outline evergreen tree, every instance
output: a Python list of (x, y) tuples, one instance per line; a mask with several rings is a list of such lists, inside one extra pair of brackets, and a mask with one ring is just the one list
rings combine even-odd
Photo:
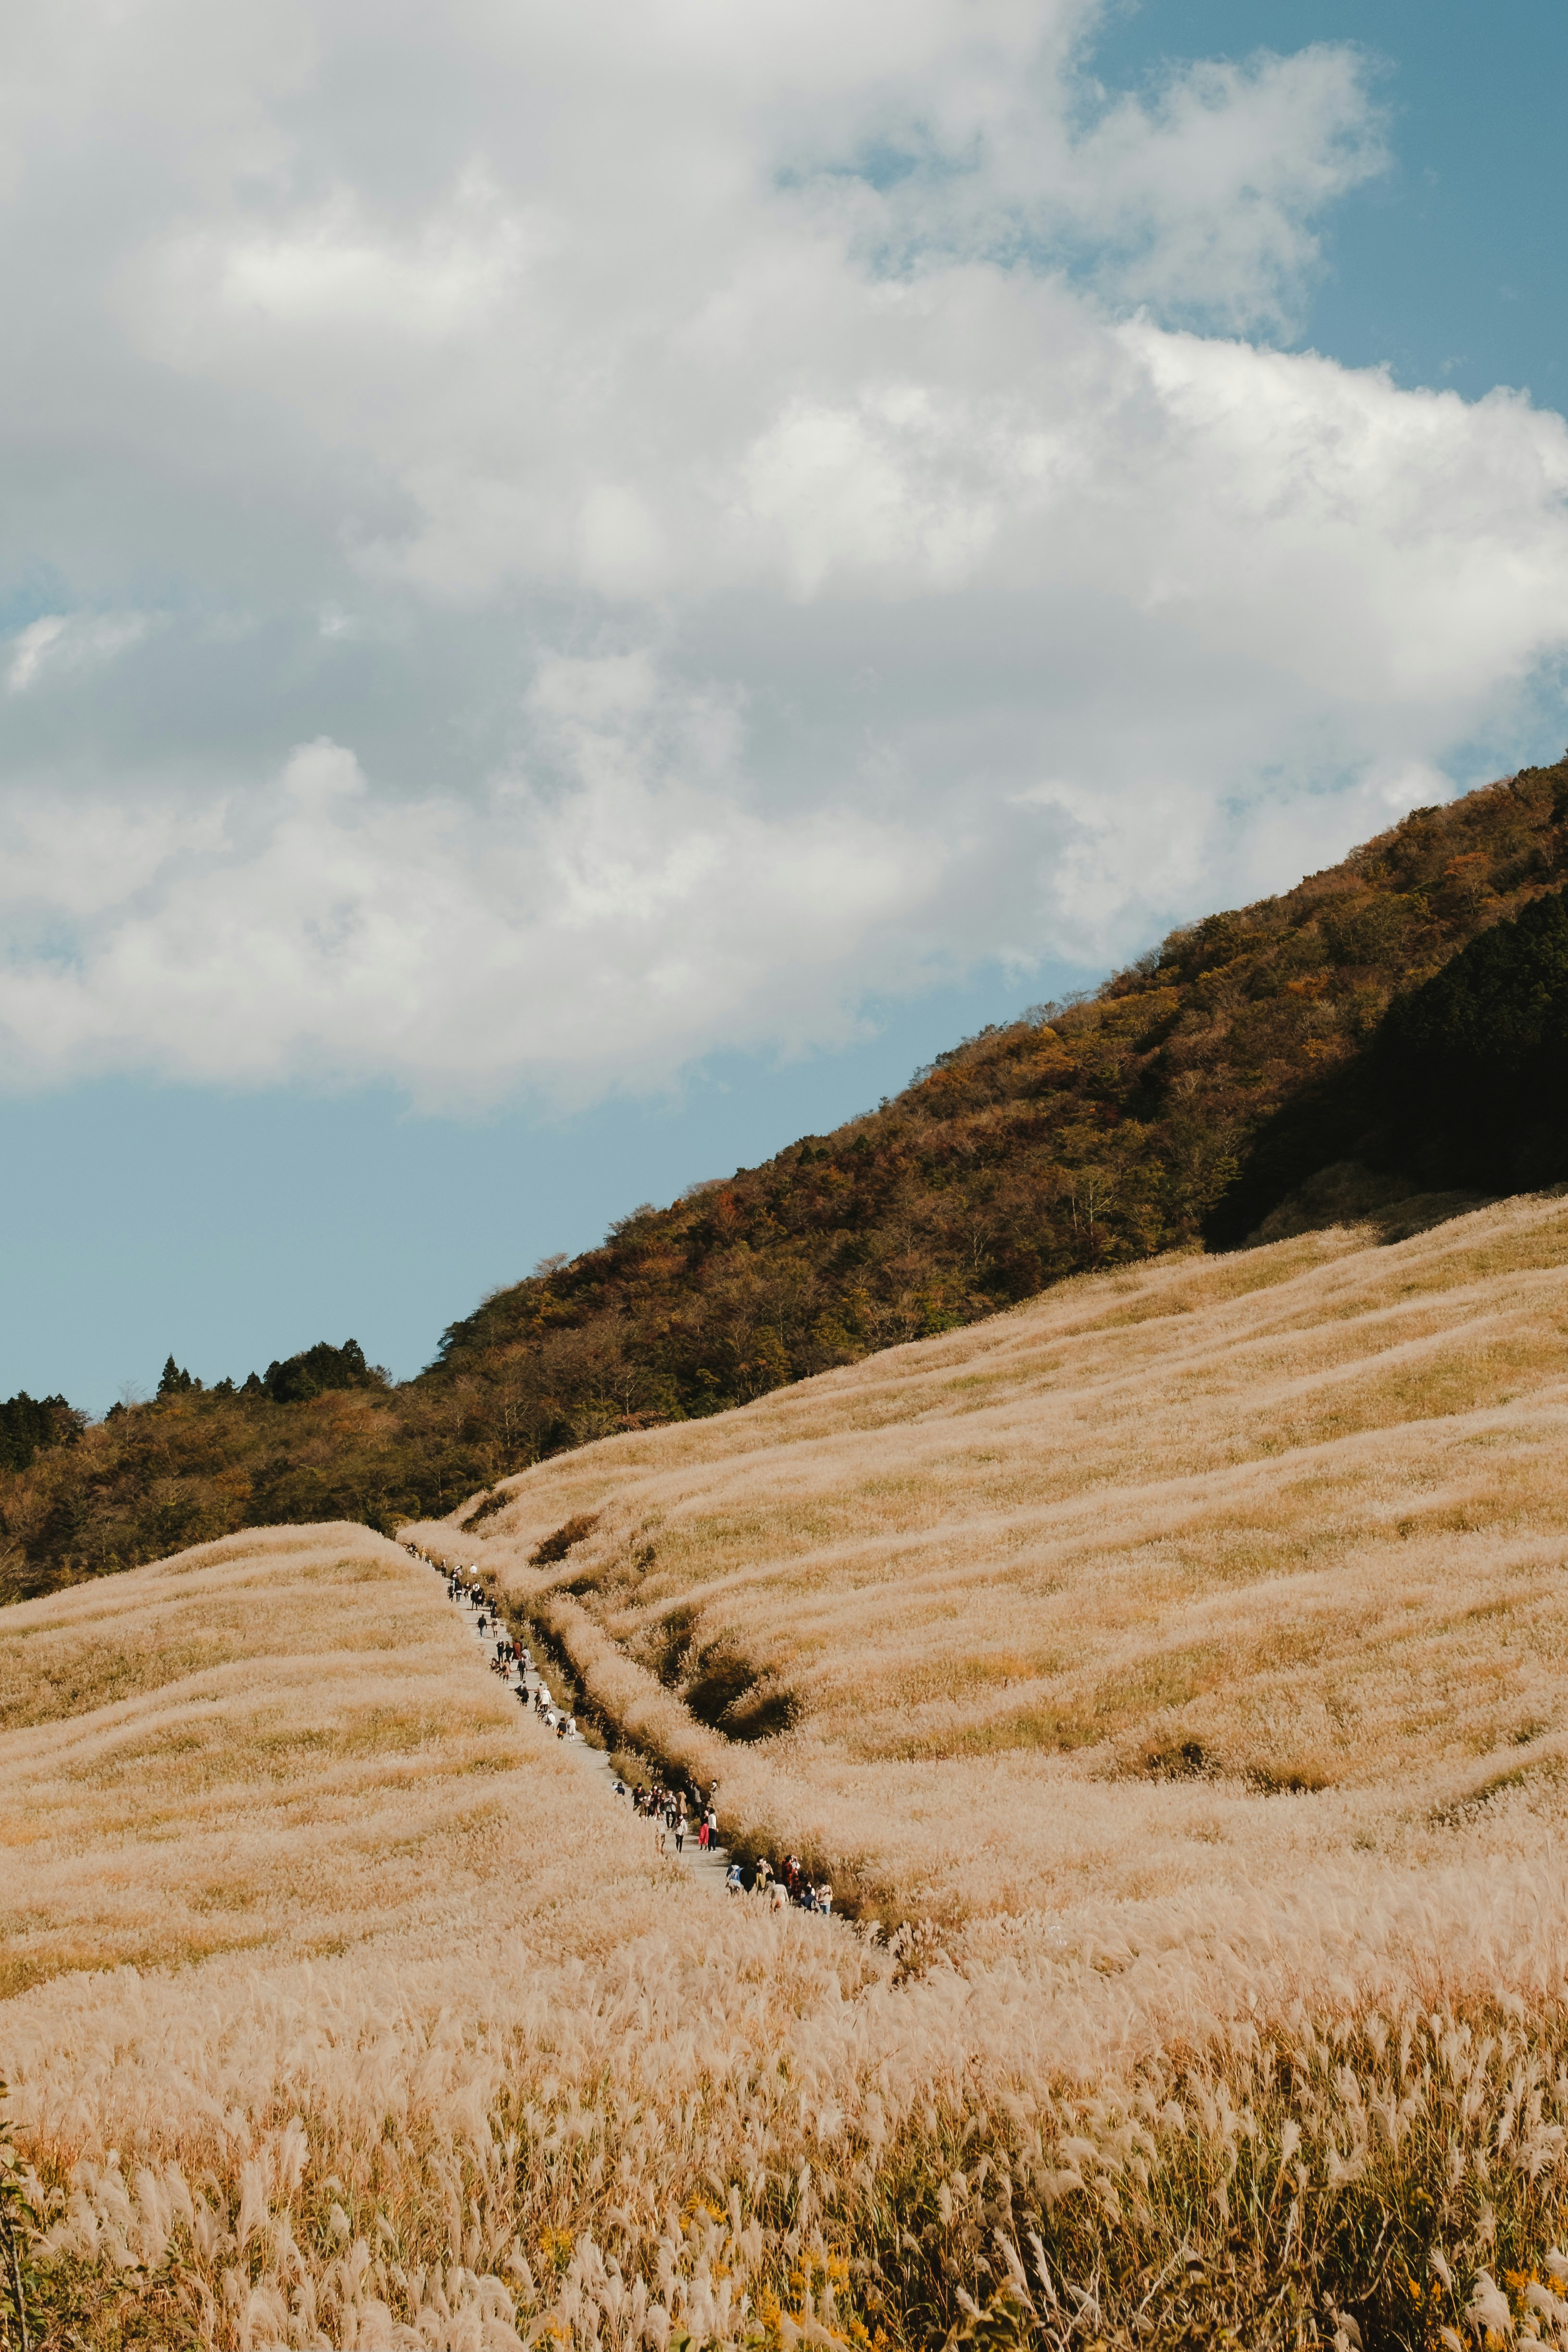
[(84, 1418), (60, 1395), (36, 1401), (24, 1390), (12, 1398), (0, 1402), (0, 1470), (21, 1471), (29, 1467), (38, 1452), (69, 1442), (79, 1433)]

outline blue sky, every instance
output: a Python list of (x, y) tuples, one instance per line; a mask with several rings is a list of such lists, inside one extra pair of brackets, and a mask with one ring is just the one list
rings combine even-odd
[(1258, 41), (1286, 51), (1321, 41), (1356, 43), (1375, 58), (1390, 125), (1390, 168), (1348, 196), (1324, 230), (1326, 273), (1312, 293), (1304, 338), (1353, 365), (1388, 365), (1401, 383), (1452, 387), (1473, 400), (1500, 383), (1527, 389), (1558, 410), (1568, 401), (1568, 255), (1557, 228), (1561, 198), (1550, 129), (1568, 80), (1568, 16), (1535, 0), (1483, 8), (1466, 0), (1327, 0), (1258, 5), (1237, 0), (1148, 0), (1111, 25), (1098, 49), (1099, 70), (1111, 81), (1135, 80), (1167, 54), (1244, 54)]
[(487, 1288), (599, 1239), (610, 1219), (852, 1115), (962, 1034), (1094, 978), (1176, 921), (1291, 881), (1414, 805), (1563, 747), (1565, 290), (1553, 163), (1568, 22), (1544, 6), (1086, 5), (650, 8), (643, 47), (621, 62), (521, 6), (505, 55), (478, 8), (374, 41), (329, 1), (209, 18), (170, 0), (125, 26), (85, 0), (34, 24), (22, 161), (1, 221), (36, 333), (0, 415), (0, 619), (6, 1205), (0, 1391), (62, 1391), (97, 1412), (175, 1356), (208, 1380), (350, 1333), (401, 1377)]

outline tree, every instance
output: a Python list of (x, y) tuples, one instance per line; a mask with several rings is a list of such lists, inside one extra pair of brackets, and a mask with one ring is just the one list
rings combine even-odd
[(159, 1398), (190, 1392), (195, 1384), (188, 1371), (177, 1366), (172, 1353), (167, 1358), (160, 1381), (157, 1392)]
[(1430, 980), (1391, 1004), (1375, 1040), (1374, 1061), (1394, 1118), (1393, 1157), (1434, 1181), (1478, 1183), (1497, 1190), (1542, 1183), (1568, 1174), (1568, 895), (1557, 889), (1480, 933)]
[(20, 1472), (28, 1468), (39, 1452), (73, 1441), (80, 1433), (84, 1417), (71, 1407), (62, 1395), (34, 1401), (25, 1390), (0, 1403), (0, 1469)]
[(287, 1360), (269, 1363), (263, 1385), (275, 1404), (304, 1402), (329, 1390), (386, 1387), (386, 1378), (380, 1369), (369, 1366), (359, 1343), (350, 1338), (339, 1349), (323, 1340)]

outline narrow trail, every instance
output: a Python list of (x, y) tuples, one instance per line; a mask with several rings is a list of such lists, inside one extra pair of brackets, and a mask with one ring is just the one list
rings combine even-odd
[[(622, 1804), (631, 1812), (631, 1795), (615, 1798), (616, 1778), (606, 1752), (591, 1745), (578, 1733), (562, 1739), (544, 1727), (533, 1715), (533, 1697), (543, 1679), (536, 1667), (531, 1684), (521, 1669), (508, 1663), (505, 1677), (507, 1686), (519, 1700), (519, 1711), (536, 1729), (538, 1737), (566, 1753), (588, 1778), (596, 1782), (607, 1801)], [(684, 1866), (695, 1882), (715, 1895), (724, 1895), (731, 1858), (725, 1847), (716, 1844), (705, 1850), (698, 1845), (695, 1822), (681, 1852), (677, 1852), (673, 1831), (666, 1835), (665, 1857)], [(484, 1612), (466, 1593), (451, 1604), (466, 1623), (487, 1668), (493, 1670), (496, 1635), (479, 1631), (479, 1619)], [(444, 1562), (425, 1561), (444, 1578), (450, 1572)], [(656, 1842), (653, 1823), (643, 1823), (651, 1844)], [(414, 1552), (416, 1561), (425, 1557)]]

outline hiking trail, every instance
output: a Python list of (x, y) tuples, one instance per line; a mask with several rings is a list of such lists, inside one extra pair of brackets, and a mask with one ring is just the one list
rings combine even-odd
[[(519, 1700), (519, 1711), (533, 1738), (566, 1752), (584, 1774), (598, 1783), (606, 1797), (632, 1812), (632, 1796), (614, 1797), (616, 1778), (607, 1752), (591, 1745), (580, 1733), (561, 1739), (534, 1714), (533, 1696), (543, 1678), (536, 1664), (530, 1685), (520, 1667), (508, 1661), (505, 1676), (507, 1686), (517, 1697), (521, 1682), (528, 1695)], [(721, 1844), (700, 1848), (694, 1818), (683, 1851), (677, 1852), (673, 1830), (666, 1834), (665, 1858), (684, 1867), (697, 1884), (716, 1894), (724, 1895), (731, 1857)], [(486, 1606), (476, 1606), (467, 1588), (462, 1597), (452, 1601), (455, 1609), (467, 1619), (472, 1638), (488, 1667), (494, 1665), (496, 1633), (478, 1630), (481, 1615), (495, 1626), (494, 1604), (486, 1595)], [(412, 1556), (446, 1577), (461, 1571), (434, 1558), (412, 1551)], [(650, 1843), (656, 1843), (653, 1822), (642, 1821)]]

